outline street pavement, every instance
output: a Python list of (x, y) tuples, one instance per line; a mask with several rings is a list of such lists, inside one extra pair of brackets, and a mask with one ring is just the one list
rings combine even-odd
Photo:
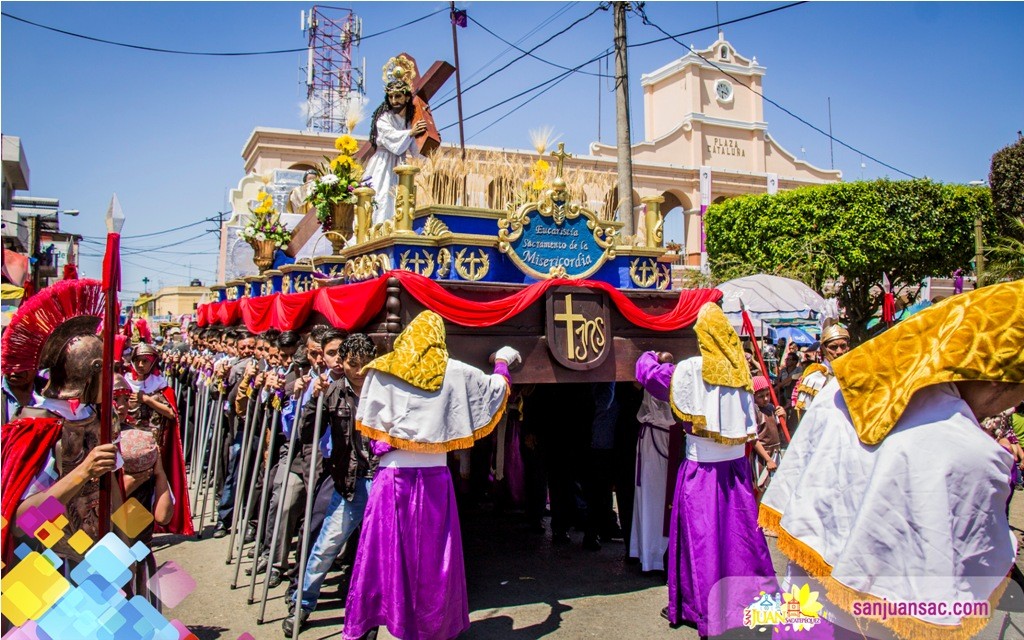
[[(638, 638), (696, 640), (699, 636), (693, 627), (670, 629), (659, 613), (668, 601), (663, 573), (642, 574), (637, 565), (625, 563), (623, 542), (605, 543), (599, 552), (581, 549), (582, 533), (571, 532), (572, 545), (552, 546), (549, 530), (542, 534), (526, 531), (518, 514), (463, 510), (463, 537), (472, 627), (459, 638), (467, 640), (527, 640), (544, 637), (571, 639), (627, 639)], [(164, 535), (155, 537), (153, 547), (159, 565), (172, 559), (196, 580), (196, 589), (175, 608), (164, 611), (168, 619), (184, 622), (200, 640), (235, 640), (247, 633), (257, 640), (284, 638), (280, 625), (286, 613), (284, 600), (285, 584), (270, 591), (264, 625), (256, 625), (263, 574), (257, 582), (255, 605), (247, 605), (248, 579), (242, 574), (244, 588), (230, 589), (236, 566), (225, 564), (229, 538), (211, 539), (212, 527), (208, 525), (203, 540)], [(344, 602), (338, 598), (338, 573), (331, 573), (326, 581), (321, 601), (300, 638), (314, 640), (339, 637), (344, 621)], [(997, 610), (987, 628), (978, 637), (984, 640), (1019, 640), (1024, 638), (1024, 613)], [(1024, 532), (1024, 492), (1018, 492), (1011, 506), (1011, 525), (1018, 540)], [(1024, 595), (1011, 583), (1012, 603), (1004, 599), (1003, 609), (1023, 609)], [(779, 575), (785, 575), (786, 563), (769, 537), (774, 564)], [(392, 638), (382, 630), (380, 639)], [(244, 558), (243, 569), (252, 562)]]

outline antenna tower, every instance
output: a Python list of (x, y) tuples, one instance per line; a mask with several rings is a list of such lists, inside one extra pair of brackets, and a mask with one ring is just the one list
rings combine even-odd
[(306, 130), (325, 133), (344, 133), (346, 115), (354, 100), (364, 101), (365, 91), (363, 73), (359, 68), (353, 67), (353, 50), (360, 42), (362, 31), (362, 20), (356, 17), (351, 9), (314, 5), (309, 12), (301, 12), (301, 28), (308, 37), (307, 63), (304, 70), (307, 89)]

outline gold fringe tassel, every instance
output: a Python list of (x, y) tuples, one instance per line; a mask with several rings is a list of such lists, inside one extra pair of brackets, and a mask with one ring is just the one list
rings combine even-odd
[(386, 432), (373, 428), (360, 421), (356, 421), (356, 428), (363, 434), (372, 439), (385, 442), (396, 449), (420, 453), (445, 453), (472, 447), (475, 441), (486, 437), (493, 431), (504, 415), (510, 395), (510, 385), (506, 385), (505, 395), (499, 408), (489, 422), (481, 428), (474, 431), (471, 435), (441, 443), (435, 443), (417, 442), (394, 437)]
[[(781, 526), (781, 514), (763, 503), (759, 508), (758, 523), (763, 530), (777, 535), (777, 544), (780, 551), (806, 571), (810, 576), (823, 584), (829, 601), (834, 605), (858, 621), (865, 619), (852, 614), (855, 602), (883, 602), (882, 598), (846, 586), (831, 576), (832, 568), (815, 550), (793, 536)], [(982, 631), (990, 621), (990, 617), (964, 617), (958, 625), (940, 625), (909, 617), (892, 617), (884, 620), (868, 618), (871, 622), (883, 625), (903, 640), (969, 640)], [(1007, 576), (988, 598), (990, 612), (994, 612), (1010, 581)]]
[(675, 417), (682, 422), (688, 422), (692, 424), (692, 435), (708, 439), (724, 445), (732, 445), (745, 444), (753, 440), (757, 436), (731, 437), (725, 437), (719, 433), (706, 430), (706, 417), (699, 415), (684, 413), (678, 409), (674, 402), (670, 399), (670, 406)]

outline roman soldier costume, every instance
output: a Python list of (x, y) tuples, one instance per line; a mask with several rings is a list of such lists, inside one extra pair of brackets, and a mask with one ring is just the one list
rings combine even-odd
[[(48, 370), (49, 378), (35, 407), (24, 407), (12, 421), (2, 426), (2, 472), (3, 556), (9, 565), (14, 544), (17, 508), (22, 501), (53, 486), (58, 480), (70, 474), (99, 442), (100, 420), (95, 405), (99, 402), (102, 364), (102, 341), (96, 334), (103, 315), (104, 296), (100, 283), (94, 280), (64, 280), (34, 296), (19, 308), (3, 337), (3, 373)], [(92, 479), (65, 505), (70, 531), (82, 530), (94, 539), (98, 538), (99, 480)], [(77, 560), (82, 557), (67, 544), (65, 537), (52, 548), (61, 557)], [(111, 497), (115, 508), (122, 502), (119, 492), (114, 490)]]

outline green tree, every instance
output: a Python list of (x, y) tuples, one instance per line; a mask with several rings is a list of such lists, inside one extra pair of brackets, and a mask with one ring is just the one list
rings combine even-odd
[(993, 211), (997, 216), (1005, 216), (1007, 224), (1012, 224), (1011, 220), (1020, 220), (1024, 215), (1024, 138), (1020, 138), (1014, 143), (996, 152), (992, 157), (989, 178), (989, 182), (992, 193)]
[(1012, 280), (1024, 278), (1024, 218), (1010, 218), (1008, 227), (1001, 236), (997, 237), (990, 245), (986, 246), (985, 263), (983, 274), (983, 282), (987, 284), (1007, 280)]
[(986, 238), (985, 268), (983, 274), (984, 282), (994, 282), (999, 280), (1024, 278), (1024, 138), (1019, 138), (1016, 142), (998, 151), (992, 156), (989, 180), (992, 194), (995, 234)]
[(925, 180), (899, 181), (880, 180), (872, 182), (840, 183), (802, 188), (777, 194), (738, 197), (710, 207), (706, 216), (707, 247), (712, 271), (740, 275), (763, 272), (795, 277), (821, 292), (829, 282), (854, 336), (864, 338), (867, 323), (881, 306), (883, 293), (880, 287), (883, 271), (889, 278), (896, 295), (916, 296), (916, 289), (926, 276), (947, 276), (957, 268), (967, 268), (974, 253), (973, 228), (976, 214), (990, 221), (991, 201), (988, 188), (940, 184)]

